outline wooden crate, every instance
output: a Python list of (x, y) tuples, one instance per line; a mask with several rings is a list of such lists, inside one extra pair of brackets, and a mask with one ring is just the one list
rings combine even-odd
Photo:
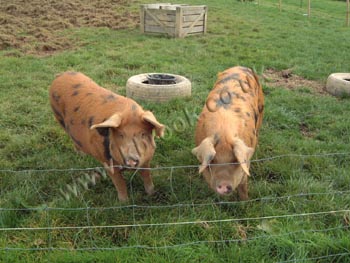
[(188, 35), (198, 34), (202, 34), (206, 33), (207, 10), (207, 6), (204, 5), (196, 6), (177, 4), (163, 3), (159, 3), (155, 4), (149, 4), (141, 5), (140, 19), (141, 33), (165, 33), (172, 37), (182, 38)]

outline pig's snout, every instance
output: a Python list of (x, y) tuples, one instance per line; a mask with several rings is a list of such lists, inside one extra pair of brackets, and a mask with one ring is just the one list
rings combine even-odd
[(219, 184), (216, 187), (216, 191), (221, 195), (228, 195), (232, 193), (233, 192), (233, 188), (231, 184), (227, 182), (223, 182)]
[(139, 158), (136, 156), (132, 156), (128, 157), (125, 161), (126, 165), (132, 167), (137, 167), (139, 164)]

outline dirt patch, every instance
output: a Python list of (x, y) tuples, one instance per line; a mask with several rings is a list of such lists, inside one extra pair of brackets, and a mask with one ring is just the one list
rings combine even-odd
[(266, 85), (270, 87), (284, 87), (289, 89), (306, 88), (310, 88), (313, 92), (324, 95), (328, 94), (325, 88), (325, 84), (317, 81), (308, 80), (304, 78), (294, 74), (291, 69), (284, 70), (280, 71), (277, 71), (273, 69), (266, 69), (263, 74), (262, 77)]
[(25, 53), (43, 55), (71, 48), (75, 45), (72, 40), (60, 33), (63, 29), (79, 27), (107, 27), (113, 29), (135, 28), (139, 20), (139, 14), (137, 10), (131, 11), (130, 7), (135, 1), (121, 0), (52, 0), (48, 1), (38, 0), (13, 0), (11, 1), (5, 1), (0, 6), (0, 50), (11, 48), (15, 48)]

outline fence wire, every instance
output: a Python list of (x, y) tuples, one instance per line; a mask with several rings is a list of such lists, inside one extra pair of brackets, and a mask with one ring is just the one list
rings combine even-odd
[(274, 9), (282, 15), (289, 14), (297, 15), (305, 17), (306, 20), (316, 17), (334, 25), (342, 26), (347, 25), (347, 17), (346, 2), (344, 1), (334, 2), (331, 10), (325, 8), (320, 1), (315, 0), (311, 0), (310, 10), (308, 7), (308, 0), (294, 0), (290, 1), (282, 0), (260, 0), (250, 1), (242, 0), (243, 4), (254, 5), (256, 6), (258, 11), (262, 8)]
[[(308, 154), (286, 154), (269, 157), (252, 160), (251, 159), (250, 163), (254, 163), (272, 161), (279, 159), (290, 158), (299, 158), (301, 159), (313, 157), (318, 158), (325, 158), (337, 156), (349, 156), (350, 152), (336, 152), (332, 153), (328, 153)], [(100, 165), (95, 167), (81, 168), (63, 168), (61, 169), (55, 168), (31, 169), (24, 169), (20, 170), (10, 169), (0, 169), (0, 173), (31, 173), (35, 172), (39, 173), (60, 172), (88, 171), (93, 171), (103, 169)], [(145, 170), (156, 171), (163, 170), (186, 169), (195, 168), (199, 169), (200, 165), (186, 165), (170, 166), (166, 166), (150, 168), (145, 168), (137, 167), (137, 168), (120, 165), (115, 165), (112, 167), (116, 168), (134, 170)], [(234, 165), (241, 164), (238, 162), (231, 162), (233, 163), (209, 164), (209, 166), (221, 166)]]
[[(51, 206), (47, 204), (46, 198), (33, 182), (32, 185), (42, 202), (41, 206), (15, 207), (0, 207), (0, 235), (7, 237), (0, 245), (0, 252), (9, 253), (19, 251), (30, 251), (34, 252), (43, 251), (113, 251), (131, 249), (143, 249), (150, 250), (173, 249), (192, 246), (206, 245), (249, 244), (260, 240), (277, 239), (296, 235), (317, 234), (323, 234), (336, 235), (339, 231), (343, 233), (349, 231), (350, 223), (350, 210), (348, 205), (340, 205), (331, 209), (317, 207), (315, 211), (304, 210), (303, 204), (310, 202), (318, 202), (319, 198), (340, 199), (349, 199), (350, 189), (334, 191), (302, 192), (280, 196), (272, 194), (244, 201), (219, 201), (213, 200), (201, 202), (194, 201), (193, 194), (197, 191), (190, 182), (190, 191), (188, 200), (183, 201), (176, 195), (174, 174), (177, 170), (186, 169), (196, 170), (200, 165), (182, 165), (178, 166), (172, 166), (148, 168), (153, 171), (165, 171), (160, 177), (164, 176), (170, 184), (170, 195), (174, 196), (174, 203), (166, 204), (156, 204), (157, 202), (150, 204), (136, 203), (140, 200), (134, 196), (136, 191), (131, 183), (131, 204), (121, 204), (110, 206), (91, 206), (90, 201), (83, 197), (82, 202), (85, 206), (75, 207)], [(198, 238), (176, 242), (143, 242), (141, 235), (150, 230), (169, 228), (174, 228), (174, 233), (179, 226), (188, 229), (196, 227), (208, 232), (212, 228), (217, 228), (214, 238)], [(306, 227), (296, 231), (284, 231), (280, 229), (277, 233), (271, 230), (266, 224), (283, 220), (297, 220), (305, 221), (336, 217), (336, 222), (342, 222), (335, 226), (325, 226), (320, 229)], [(67, 174), (74, 180), (73, 174), (79, 172), (90, 172), (103, 167), (87, 167), (89, 168), (49, 169), (26, 169), (22, 170), (10, 169), (0, 169), (0, 179), (9, 176), (17, 175), (24, 178), (29, 174), (36, 173), (46, 175), (52, 172)], [(258, 163), (273, 162), (280, 159), (297, 158), (301, 164), (308, 158), (327, 158), (350, 157), (350, 152), (340, 152), (342, 153), (296, 154), (288, 154), (253, 160), (250, 163)], [(23, 223), (18, 226), (7, 226), (2, 221), (1, 216), (7, 213), (17, 213), (21, 214), (32, 213), (39, 218), (44, 218), (43, 223), (26, 225)], [(124, 232), (133, 233), (135, 242), (122, 242), (117, 245), (106, 246), (98, 242), (95, 237), (95, 233), (118, 234)], [(337, 257), (345, 257), (350, 255), (350, 251), (342, 251), (342, 253), (334, 253), (318, 257), (312, 257), (300, 259), (294, 258), (282, 262), (296, 262), (325, 260)], [(254, 235), (233, 236), (232, 232), (226, 233), (227, 226), (238, 229), (242, 225), (247, 228), (253, 226), (260, 231)], [(42, 244), (16, 245), (10, 240), (25, 239), (25, 236), (36, 237), (46, 237)], [(238, 213), (236, 207), (244, 207), (248, 208), (257, 204), (261, 206), (261, 216), (244, 216), (248, 213)], [(268, 204), (282, 204), (286, 206), (289, 213), (270, 214), (265, 209)], [(115, 214), (123, 218), (123, 214), (129, 215), (125, 222), (119, 223), (115, 220), (105, 221), (102, 213)], [(153, 220), (153, 211), (162, 210), (171, 215), (162, 219)], [(60, 215), (81, 219), (72, 223), (60, 223)], [(61, 246), (59, 241), (61, 237), (74, 240), (74, 245)], [(86, 239), (83, 243), (77, 242), (81, 235)], [(132, 172), (131, 181), (133, 180), (139, 168)], [(201, 214), (201, 210), (212, 210), (207, 214)], [(301, 204), (300, 207), (292, 207), (294, 203)], [(104, 220), (99, 222), (100, 214)], [(0, 193), (5, 196), (5, 192)]]

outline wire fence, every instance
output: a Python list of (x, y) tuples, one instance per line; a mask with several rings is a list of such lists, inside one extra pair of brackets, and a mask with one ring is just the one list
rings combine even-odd
[(303, 16), (306, 18), (310, 18), (315, 17), (323, 19), (330, 23), (334, 23), (340, 26), (345, 26), (349, 27), (349, 5), (348, 0), (344, 1), (328, 1), (328, 5), (324, 5), (326, 1), (304, 0), (257, 0), (253, 1), (241, 0), (242, 3), (247, 4), (253, 4), (260, 8), (265, 8), (274, 9), (282, 14), (291, 14)]
[[(55, 197), (50, 199), (49, 194), (45, 193), (45, 186), (40, 186), (39, 174), (44, 178), (64, 174), (60, 178), (68, 178), (76, 183), (78, 177), (85, 173), (101, 172), (101, 167), (58, 169), (28, 169), (22, 170), (0, 169), (0, 180), (14, 176), (26, 182), (1, 190), (0, 227), (0, 251), (6, 254), (18, 251), (113, 251), (131, 249), (159, 250), (202, 245), (252, 244), (266, 240), (275, 240), (297, 236), (308, 237), (320, 235), (334, 237), (348, 232), (350, 225), (350, 188), (338, 187), (327, 187), (335, 184), (333, 179), (326, 181), (314, 177), (314, 182), (327, 185), (318, 191), (301, 191), (279, 195), (274, 193), (264, 178), (252, 178), (251, 186), (259, 197), (244, 201), (221, 199), (207, 189), (204, 180), (197, 175), (198, 164), (150, 168), (154, 172), (159, 172), (154, 179), (162, 182), (159, 196), (149, 199), (143, 199), (136, 177), (137, 170), (131, 172), (130, 181), (130, 190), (131, 204), (97, 205), (92, 199), (100, 199), (99, 195), (117, 195), (114, 189), (104, 190), (106, 184), (110, 185), (110, 180), (96, 182), (80, 193), (82, 197), (75, 199), (61, 199), (57, 201), (58, 188), (63, 186), (56, 185)], [(310, 158), (323, 159), (340, 159), (341, 164), (350, 158), (350, 151), (340, 153), (325, 153), (304, 155), (296, 154), (287, 154), (250, 161), (254, 166), (287, 159), (294, 160), (295, 174), (305, 173), (304, 162)], [(19, 185), (33, 189), (35, 204), (11, 203), (9, 193), (14, 191)], [(339, 252), (300, 260), (296, 258), (280, 262), (291, 262), (323, 260), (350, 256), (350, 249)], [(284, 222), (306, 222), (296, 230), (284, 229), (279, 223)], [(114, 236), (115, 242), (102, 242), (100, 237)], [(177, 236), (178, 232), (191, 231), (192, 236)], [(283, 183), (270, 182), (273, 186), (283, 187)], [(322, 227), (318, 228), (311, 222), (321, 222)], [(16, 221), (14, 217), (19, 217), (23, 220)], [(249, 214), (250, 208), (256, 212)], [(38, 206), (38, 200), (42, 202)], [(61, 204), (56, 206), (51, 204)]]

